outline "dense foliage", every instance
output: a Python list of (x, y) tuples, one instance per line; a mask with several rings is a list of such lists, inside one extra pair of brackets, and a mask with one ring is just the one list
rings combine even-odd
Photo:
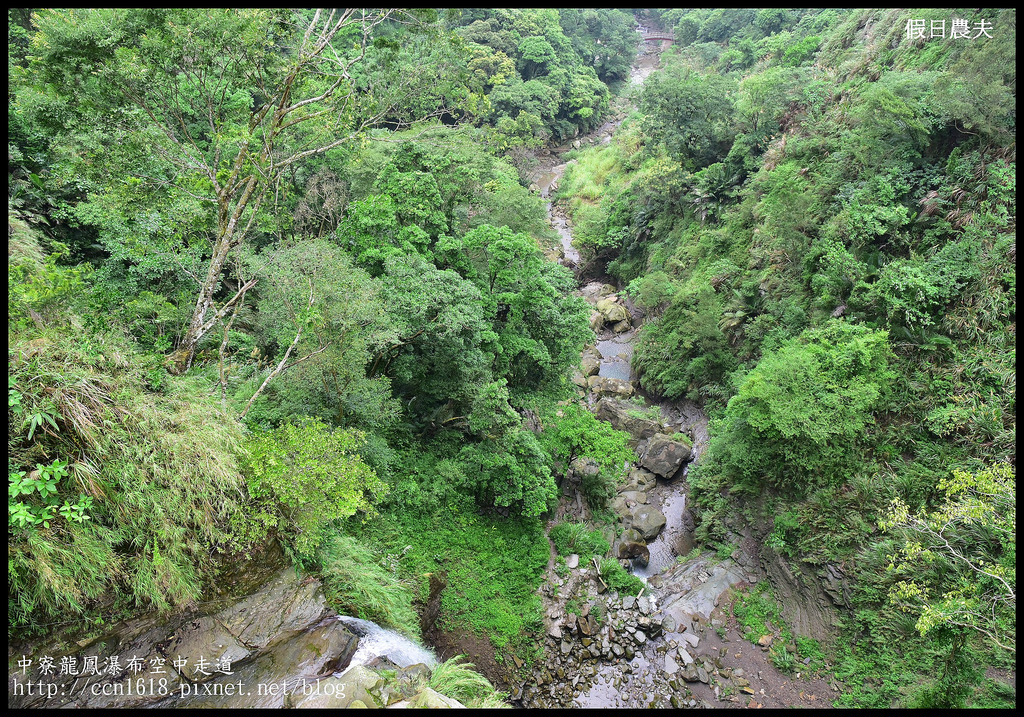
[[(543, 202), (520, 182), (521, 157), (499, 153), (546, 136), (563, 138), (593, 127), (608, 102), (605, 80), (622, 79), (628, 68), (634, 21), (622, 11), (337, 11), (112, 9), (22, 12), (9, 17), (11, 100), (9, 227), (11, 625), (41, 631), (59, 614), (66, 622), (126, 607), (185, 605), (208, 589), (220, 566), (279, 539), (294, 559), (319, 574), (336, 606), (416, 634), (411, 602), (420, 596), (384, 565), (376, 538), (353, 539), (365, 520), (386, 524), (402, 512), (434, 523), (446, 511), (501, 511), (541, 548), (539, 515), (555, 505), (556, 448), (540, 442), (524, 421), (529, 407), (561, 399), (588, 332), (586, 304), (571, 295), (572, 274), (544, 259), (537, 242), (550, 234)], [(500, 611), (517, 611), (540, 577), (535, 565), (525, 573), (505, 570), (518, 583), (509, 608), (484, 605), (470, 572), (454, 571), (449, 594), (469, 601), (446, 606), (448, 617), (526, 648), (531, 621), (494, 626)], [(500, 543), (488, 553), (496, 561), (520, 560), (523, 552)], [(458, 523), (448, 542), (473, 542), (471, 521)]]
[[(607, 270), (648, 313), (633, 360), (644, 387), (667, 396), (701, 400), (712, 414), (710, 449), (690, 477), (705, 539), (729, 543), (732, 516), (740, 512), (789, 560), (842, 566), (854, 588), (843, 612), (845, 651), (839, 650), (837, 673), (849, 682), (844, 704), (962, 705), (975, 699), (971, 664), (1012, 665), (1014, 651), (1012, 545), (1005, 543), (1006, 485), (1013, 485), (1015, 417), (1015, 11), (992, 10), (669, 9), (653, 15), (677, 40), (638, 94), (638, 108), (609, 145), (585, 151), (571, 165), (561, 187), (592, 270)], [(920, 24), (946, 30), (941, 37), (907, 30)], [(966, 25), (968, 36), (951, 37), (954, 23)]]
[[(117, 8), (9, 12), (9, 626), (20, 634), (196, 602), (215, 583), (219, 569), (277, 539), (302, 567), (318, 574), (336, 607), (417, 634), (413, 602), (427, 599), (427, 574), (446, 575), (440, 628), (473, 630), (529, 661), (543, 617), (536, 589), (550, 557), (542, 520), (557, 503), (559, 481), (579, 458), (599, 464), (582, 486), (594, 507), (611, 494), (631, 453), (623, 436), (571, 402), (569, 376), (592, 333), (571, 273), (546, 259), (537, 246), (552, 237), (543, 199), (527, 188), (533, 148), (570, 140), (603, 124), (612, 93), (624, 90), (637, 39), (633, 14), (609, 9), (326, 10)], [(852, 588), (842, 604), (842, 639), (827, 647), (804, 642), (799, 655), (828, 653), (846, 705), (985, 706), (977, 666), (1012, 667), (1015, 652), (1015, 10), (737, 9), (650, 10), (643, 22), (676, 35), (613, 141), (574, 153), (561, 187), (587, 273), (615, 277), (646, 315), (633, 360), (643, 388), (671, 399), (696, 399), (712, 414), (710, 448), (689, 477), (700, 539), (728, 546), (740, 513), (769, 547), (809, 568), (840, 567)], [(551, 531), (558, 548), (601, 560), (608, 543), (588, 525), (564, 524)], [(758, 591), (737, 612), (744, 624), (781, 619)], [(599, 570), (613, 589), (637, 593), (640, 584), (607, 557)], [(911, 22), (951, 31), (954, 18), (966, 22), (969, 38), (913, 36)]]

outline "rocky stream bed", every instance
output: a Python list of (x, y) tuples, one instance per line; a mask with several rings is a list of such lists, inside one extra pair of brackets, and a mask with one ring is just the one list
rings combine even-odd
[[(734, 534), (737, 546), (729, 559), (720, 560), (710, 553), (694, 554), (694, 518), (687, 506), (687, 470), (708, 445), (708, 420), (698, 406), (688, 401), (668, 402), (640, 395), (631, 368), (634, 337), (646, 317), (610, 284), (590, 280), (578, 290), (592, 308), (591, 325), (598, 340), (583, 351), (574, 383), (597, 417), (628, 433), (638, 458), (610, 506), (618, 524), (601, 526), (615, 556), (647, 585), (638, 598), (608, 593), (595, 564), (584, 564), (573, 554), (564, 562), (569, 574), (558, 575), (553, 558), (540, 592), (545, 608), (545, 659), (508, 680), (514, 705), (531, 708), (574, 707), (596, 708), (829, 706), (839, 685), (797, 673), (795, 677), (778, 671), (767, 657), (774, 638), (766, 636), (757, 646), (742, 638), (730, 608), (735, 592), (769, 576), (795, 599), (811, 581), (794, 575), (783, 559), (751, 538), (749, 529)], [(626, 114), (621, 104), (612, 119), (592, 134), (540, 155), (534, 189), (550, 198), (568, 165), (560, 160), (565, 151), (608, 142)], [(594, 461), (576, 459), (566, 473), (556, 517), (550, 522), (590, 520), (593, 516), (579, 489), (582, 474), (599, 469)], [(548, 257), (584, 275), (589, 271), (572, 245), (571, 222), (561, 205), (549, 204), (549, 217), (561, 244), (548, 250)], [(787, 615), (804, 618), (804, 633), (826, 638), (833, 624), (828, 598), (814, 594), (811, 600), (793, 599)], [(632, 85), (640, 84), (658, 64), (660, 48), (641, 47), (631, 75)]]

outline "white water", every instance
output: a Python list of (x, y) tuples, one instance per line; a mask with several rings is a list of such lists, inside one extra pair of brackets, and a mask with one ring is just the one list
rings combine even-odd
[(347, 625), (359, 638), (358, 646), (346, 671), (355, 665), (362, 665), (379, 656), (384, 656), (399, 666), (404, 667), (419, 663), (433, 666), (437, 664), (437, 658), (430, 650), (415, 643), (401, 634), (381, 627), (372, 621), (341, 615), (339, 619)]

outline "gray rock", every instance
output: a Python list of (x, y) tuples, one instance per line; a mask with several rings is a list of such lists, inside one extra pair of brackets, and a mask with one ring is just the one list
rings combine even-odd
[(623, 305), (617, 302), (614, 297), (610, 297), (599, 300), (596, 304), (596, 308), (602, 315), (606, 322), (616, 324), (623, 321), (629, 322), (630, 316), (628, 309)]
[(588, 387), (590, 391), (596, 395), (611, 395), (627, 397), (633, 394), (634, 388), (631, 382), (609, 377), (591, 376), (588, 380)]
[[(631, 445), (635, 446), (639, 440), (653, 436), (661, 430), (660, 423), (640, 415), (638, 407), (627, 401), (614, 398), (601, 398), (597, 404), (595, 412), (597, 418), (608, 422), (615, 428), (629, 433), (631, 438)], [(642, 486), (638, 481), (638, 489), (647, 490), (654, 485), (645, 479)], [(635, 476), (631, 471), (630, 478)]]
[(644, 542), (643, 536), (637, 531), (633, 529), (625, 529), (620, 538), (620, 542), (636, 542), (640, 543)]
[(578, 567), (579, 563), (579, 554), (571, 554), (565, 558), (565, 562), (566, 566), (571, 569)]
[(279, 708), (284, 706), (286, 693), (293, 691), (296, 686), (310, 679), (329, 674), (347, 664), (355, 650), (358, 640), (341, 621), (329, 617), (313, 628), (283, 636), (259, 654), (254, 660), (232, 669), (233, 675), (223, 675), (207, 684), (240, 682), (244, 685), (283, 685), (284, 689), (263, 694), (253, 690), (231, 695), (203, 694), (187, 695), (170, 703), (175, 707), (200, 708), (216, 707), (235, 708)]
[(210, 666), (216, 662), (240, 663), (253, 653), (243, 645), (213, 617), (204, 617), (181, 626), (168, 646), (168, 654), (187, 656), (202, 656), (206, 661), (206, 669), (200, 672), (200, 664), (196, 659), (190, 660), (179, 672), (193, 682), (206, 682), (218, 674)]
[(678, 471), (684, 461), (689, 460), (691, 453), (691, 447), (682, 441), (672, 440), (667, 436), (659, 434), (651, 437), (648, 441), (646, 450), (640, 462), (643, 467), (662, 477), (670, 478)]
[(626, 501), (622, 496), (617, 496), (608, 501), (608, 508), (616, 515), (623, 518), (629, 516), (630, 510), (626, 503)]
[(315, 581), (304, 581), (293, 568), (286, 568), (278, 573), (271, 581), (256, 593), (216, 614), (216, 619), (242, 642), (251, 647), (261, 648), (267, 646), (275, 637), (293, 630), (300, 630), (319, 621), (326, 612), (326, 601), (319, 583)]
[(577, 457), (570, 463), (569, 470), (569, 475), (571, 482), (580, 482), (584, 476), (595, 476), (599, 474), (600, 470), (600, 464), (594, 459), (587, 457)]
[(649, 541), (654, 539), (659, 534), (666, 524), (666, 517), (660, 510), (648, 505), (643, 505), (637, 507), (632, 514), (630, 526), (642, 534), (645, 540)]
[(664, 665), (664, 670), (667, 674), (672, 675), (678, 671), (679, 667), (677, 663), (673, 660), (671, 656), (666, 655)]
[(646, 492), (642, 491), (625, 491), (619, 494), (629, 503), (630, 501), (634, 504), (646, 504), (649, 502), (649, 498)]
[(638, 490), (649, 491), (653, 490), (657, 484), (657, 478), (655, 474), (648, 470), (643, 468), (635, 468), (630, 471), (629, 476), (630, 480), (635, 482)]
[(465, 708), (465, 706), (456, 700), (441, 694), (429, 688), (425, 688), (418, 694), (410, 699), (407, 706), (410, 708)]
[(583, 352), (581, 360), (581, 373), (586, 377), (594, 375), (598, 373), (600, 368), (600, 356), (596, 349), (589, 349)]
[(643, 543), (625, 542), (619, 545), (618, 554), (618, 559), (630, 559), (635, 560), (640, 567), (645, 567), (649, 564), (650, 554), (649, 548)]
[(691, 662), (684, 666), (682, 672), (682, 676), (685, 681), (692, 683), (700, 681), (698, 670), (695, 664)]

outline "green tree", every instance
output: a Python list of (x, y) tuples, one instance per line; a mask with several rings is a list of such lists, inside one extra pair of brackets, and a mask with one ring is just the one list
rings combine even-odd
[(644, 84), (640, 99), (640, 107), (643, 112), (642, 129), (656, 141), (663, 144), (670, 156), (680, 161), (689, 169), (699, 169), (724, 157), (732, 142), (730, 126), (733, 109), (732, 93), (734, 85), (732, 81), (714, 74), (701, 75), (678, 64), (650, 77)]
[(792, 94), (797, 85), (795, 71), (780, 67), (771, 67), (761, 73), (748, 75), (740, 83), (736, 106), (736, 110), (744, 125), (744, 129), (756, 135), (760, 132), (774, 131), (778, 126), (778, 121), (784, 112), (789, 101), (793, 99)]
[(721, 427), (711, 442), (712, 461), (742, 490), (759, 491), (764, 484), (801, 496), (817, 487), (842, 482), (862, 458), (866, 429), (874, 422), (873, 411), (883, 406), (888, 386), (895, 375), (889, 367), (891, 356), (887, 333), (833, 319), (820, 328), (809, 329), (774, 352), (768, 352), (740, 384), (737, 395), (730, 399)]
[[(356, 267), (338, 247), (323, 238), (270, 248), (258, 255), (246, 257), (243, 278), (258, 279), (260, 284), (257, 297), (257, 337), (265, 355), (276, 362), (247, 402), (239, 418), (244, 418), (256, 400), (276, 378), (286, 371), (302, 367), (306, 381), (319, 374), (319, 386), (332, 386), (335, 399), (323, 403), (339, 403), (339, 420), (343, 421), (344, 394), (357, 391), (355, 385), (365, 381), (365, 368), (370, 356), (371, 326), (377, 322), (380, 308), (378, 282)], [(221, 349), (222, 363), (227, 347), (227, 330)]]
[(390, 377), (396, 394), (404, 400), (408, 410), (425, 419), (432, 418), (436, 427), (458, 425), (462, 422), (481, 386), (491, 377), (490, 368), (492, 357), (483, 347), (491, 325), (485, 318), (482, 297), (477, 286), (450, 270), (440, 270), (417, 255), (389, 260), (381, 279), (383, 312), (389, 328), (387, 339), (374, 357), (370, 370), (371, 375), (383, 374)]
[[(23, 93), (20, 100), (56, 133), (55, 142), (70, 159), (67, 168), (89, 177), (97, 194), (109, 198), (131, 182), (166, 198), (164, 223), (171, 227), (187, 212), (204, 218), (195, 241), (205, 240), (194, 308), (172, 360), (179, 373), (190, 366), (199, 343), (254, 284), (247, 281), (220, 301), (229, 256), (259, 227), (261, 204), (278, 186), (283, 174), (308, 158), (342, 146), (382, 120), (396, 104), (395, 96), (356, 85), (351, 76), (367, 55), (376, 29), (393, 15), (393, 11), (333, 10), (294, 14), (262, 10), (104, 10), (41, 11), (37, 16), (30, 69), (32, 91)], [(131, 153), (118, 148), (126, 137)], [(389, 86), (387, 92), (409, 89)]]
[(258, 529), (277, 528), (292, 539), (299, 554), (309, 557), (322, 541), (331, 522), (361, 512), (371, 515), (389, 488), (356, 453), (366, 438), (362, 432), (352, 429), (332, 428), (313, 418), (307, 417), (254, 436), (248, 443), (249, 453), (246, 469), (246, 478), (250, 493), (260, 507), (247, 521)]
[(466, 488), (483, 504), (512, 508), (524, 515), (535, 516), (553, 508), (557, 500), (557, 489), (549, 468), (547, 455), (534, 435), (523, 427), (521, 416), (510, 406), (508, 389), (505, 379), (499, 379), (483, 387), (474, 402), (469, 419), (469, 430), (477, 440), (466, 445), (459, 451), (458, 458), (465, 467)]
[(1012, 465), (1001, 463), (974, 473), (957, 469), (937, 486), (945, 494), (942, 503), (932, 510), (913, 513), (904, 501), (896, 497), (880, 526), (901, 538), (889, 567), (900, 579), (892, 589), (890, 599), (903, 609), (918, 613), (917, 628), (922, 635), (944, 628), (973, 632), (992, 644), (1013, 654), (1015, 647), (1015, 478)]
[(440, 258), (478, 286), (483, 298), (485, 315), (491, 324), (488, 349), (494, 356), (493, 376), (507, 378), (512, 392), (541, 388), (555, 384), (578, 359), (578, 354), (588, 333), (586, 304), (580, 298), (569, 295), (574, 280), (568, 270), (545, 259), (530, 236), (501, 227), (483, 225), (439, 248)]

